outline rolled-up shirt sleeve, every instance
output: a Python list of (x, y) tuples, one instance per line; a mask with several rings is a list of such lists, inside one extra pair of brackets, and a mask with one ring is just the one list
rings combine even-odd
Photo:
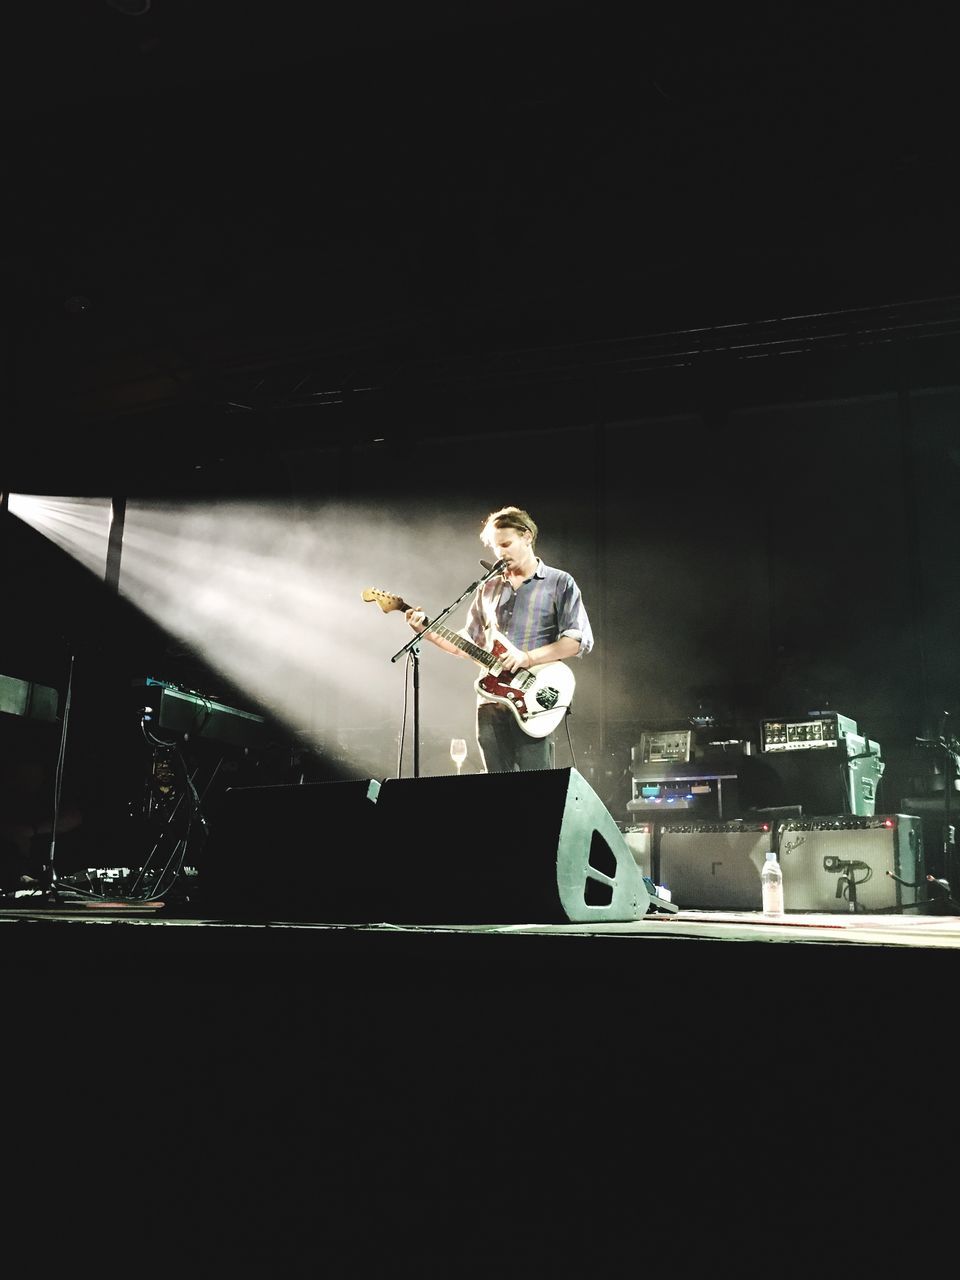
[(575, 657), (583, 657), (592, 650), (594, 643), (592, 628), (578, 586), (571, 575), (562, 572), (558, 584), (557, 603), (558, 636), (568, 636), (579, 641), (580, 647)]

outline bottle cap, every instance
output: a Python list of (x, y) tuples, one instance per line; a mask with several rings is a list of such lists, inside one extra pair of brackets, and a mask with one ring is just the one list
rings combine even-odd
[(776, 852), (772, 850), (766, 852), (765, 857), (766, 861), (776, 860)]

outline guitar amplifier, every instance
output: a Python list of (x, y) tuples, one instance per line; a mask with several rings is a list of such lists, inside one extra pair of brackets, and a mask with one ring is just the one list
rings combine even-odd
[(760, 872), (766, 853), (772, 846), (771, 823), (736, 820), (725, 822), (674, 823), (662, 829), (659, 836), (658, 881), (670, 889), (673, 902), (682, 910), (688, 908), (758, 911), (762, 909)]
[(761, 750), (780, 782), (779, 802), (785, 804), (797, 803), (813, 814), (840, 812), (871, 817), (875, 812), (878, 789), (885, 770), (879, 744), (858, 734), (856, 722), (837, 713), (819, 712), (804, 720), (788, 721), (765, 720), (761, 722)]
[(843, 746), (844, 739), (850, 734), (857, 735), (857, 724), (851, 718), (832, 712), (811, 712), (806, 718), (795, 720), (775, 720), (769, 719), (761, 721), (761, 752), (785, 752), (833, 749)]
[[(867, 912), (895, 912), (926, 899), (922, 822), (918, 816), (900, 814), (864, 816), (846, 814), (787, 820), (781, 832), (778, 856), (783, 870), (785, 910), (829, 912), (860, 910)], [(885, 872), (889, 871), (910, 884), (903, 886)]]
[(654, 877), (653, 860), (654, 827), (652, 823), (639, 823), (634, 825), (628, 825), (623, 828), (624, 839), (631, 851), (641, 874), (650, 878)]
[(634, 767), (667, 762), (690, 762), (692, 731), (688, 728), (677, 730), (666, 730), (642, 733), (640, 743), (631, 749), (631, 762)]

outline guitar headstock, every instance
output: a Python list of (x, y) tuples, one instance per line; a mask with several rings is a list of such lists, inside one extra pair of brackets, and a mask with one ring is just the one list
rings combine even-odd
[(382, 611), (386, 613), (397, 610), (405, 611), (411, 607), (399, 596), (375, 589), (364, 589), (362, 593), (362, 599), (366, 602), (374, 602), (378, 603)]

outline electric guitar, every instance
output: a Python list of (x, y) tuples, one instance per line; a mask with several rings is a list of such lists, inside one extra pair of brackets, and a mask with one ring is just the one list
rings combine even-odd
[[(569, 666), (562, 662), (555, 661), (509, 673), (502, 670), (502, 659), (509, 650), (509, 643), (495, 628), (488, 631), (489, 650), (479, 647), (443, 625), (430, 628), (434, 633), (453, 644), (487, 671), (475, 680), (475, 690), (483, 699), (509, 707), (522, 730), (531, 737), (539, 738), (548, 736), (563, 719), (571, 703), (575, 686), (575, 677)], [(372, 589), (362, 591), (362, 599), (367, 602), (377, 602), (383, 612), (406, 611), (411, 608), (401, 597)]]

